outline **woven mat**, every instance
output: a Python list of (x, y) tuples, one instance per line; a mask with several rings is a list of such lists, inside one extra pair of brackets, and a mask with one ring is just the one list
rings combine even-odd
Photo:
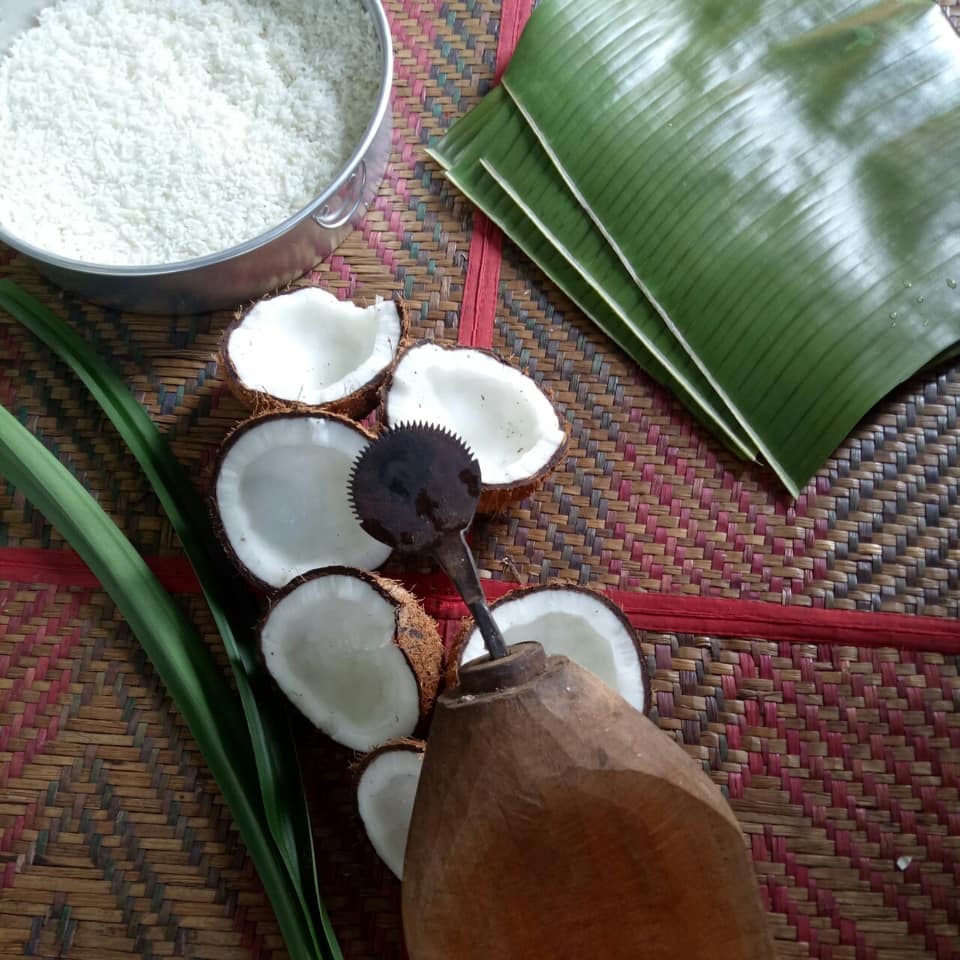
[[(668, 395), (628, 362), (509, 244), (504, 250), (493, 344), (549, 387), (572, 427), (566, 463), (536, 497), (479, 526), (474, 540), (485, 572), (494, 579), (536, 581), (552, 577), (608, 587), (956, 618), (960, 614), (959, 367), (943, 367), (904, 386), (869, 415), (795, 503), (786, 499), (770, 474), (724, 455)], [(728, 794), (750, 840), (782, 957), (842, 958), (958, 957), (960, 696), (956, 657), (931, 652), (649, 634), (645, 648), (655, 669), (659, 722), (705, 764)], [(285, 957), (272, 914), (200, 758), (109, 600), (99, 591), (41, 582), (1, 584), (0, 609), (0, 960), (26, 955), (104, 960), (123, 957), (274, 958)], [(312, 277), (349, 295), (402, 293), (411, 303), (416, 335), (455, 340), (474, 212), (448, 186), (422, 149), (488, 89), (496, 63), (499, 6), (495, 1), (387, 0), (396, 50), (392, 167), (364, 224)], [(190, 318), (146, 318), (93, 307), (62, 296), (13, 253), (0, 247), (0, 269), (67, 318), (112, 360), (201, 482), (208, 479), (215, 447), (244, 411), (223, 391), (212, 356), (229, 313)], [(137, 466), (77, 381), (24, 331), (0, 315), (0, 400), (58, 453), (145, 555), (177, 555), (180, 548)], [(359, 835), (344, 753), (304, 730), (319, 781), (311, 785), (325, 896), (348, 959), (401, 957), (397, 886)], [(9, 486), (0, 484), (0, 550), (64, 547), (61, 536)], [(195, 622), (212, 635), (203, 607), (188, 598)]]
[[(654, 719), (708, 770), (729, 798), (751, 845), (779, 957), (883, 960), (960, 958), (960, 657), (944, 653), (706, 636), (646, 630), (641, 634), (653, 681)], [(0, 958), (35, 956), (97, 960), (175, 956), (209, 960), (285, 957), (271, 911), (196, 749), (108, 598), (97, 590), (0, 583), (0, 723)], [(298, 737), (305, 754), (321, 870), (321, 889), (348, 960), (401, 960), (399, 886), (363, 839), (347, 766), (351, 755), (303, 726)], [(433, 600), (430, 608), (449, 634), (461, 624), (452, 603)], [(209, 637), (212, 627), (199, 600), (186, 598), (193, 617)], [(645, 624), (643, 612), (630, 612), (635, 625)]]

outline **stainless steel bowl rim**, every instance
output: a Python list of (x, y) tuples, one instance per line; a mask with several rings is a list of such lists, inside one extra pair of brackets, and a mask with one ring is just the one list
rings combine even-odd
[(89, 262), (61, 256), (34, 245), (7, 231), (0, 224), (0, 242), (6, 243), (33, 259), (61, 269), (81, 271), (87, 274), (126, 278), (147, 277), (174, 274), (211, 266), (255, 250), (282, 236), (307, 217), (315, 215), (343, 188), (355, 173), (373, 142), (390, 106), (390, 95), (393, 71), (393, 53), (390, 27), (381, 0), (360, 0), (374, 19), (378, 37), (384, 38), (380, 85), (376, 108), (360, 142), (341, 171), (324, 192), (278, 225), (252, 239), (211, 254), (166, 264), (138, 265), (114, 265)]

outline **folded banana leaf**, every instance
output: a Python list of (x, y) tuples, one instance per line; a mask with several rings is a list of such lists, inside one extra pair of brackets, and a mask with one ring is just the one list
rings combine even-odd
[[(656, 380), (671, 389), (686, 406), (697, 414), (726, 446), (741, 457), (753, 458), (757, 451), (693, 361), (670, 333), (573, 195), (550, 177), (550, 161), (501, 86), (497, 87), (451, 129), (440, 145), (429, 152), (446, 170), (448, 179), (495, 222), (585, 314)], [(503, 166), (519, 176), (529, 188), (518, 193), (493, 165)]]
[(510, 162), (486, 164), (526, 207), (534, 195), (563, 208), (567, 188), (652, 306), (792, 494), (796, 494), (864, 414), (890, 390), (935, 358), (953, 349), (960, 334), (960, 197), (951, 189), (960, 148), (960, 43), (938, 7), (926, 0), (880, 3), (815, 0), (790, 6), (768, 0), (684, 0), (666, 5), (647, 0), (544, 0), (529, 22), (502, 85), (551, 160), (553, 169), (533, 178)]

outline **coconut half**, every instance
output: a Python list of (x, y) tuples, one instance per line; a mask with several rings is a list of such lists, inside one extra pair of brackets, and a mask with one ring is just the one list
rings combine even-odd
[(460, 437), (477, 457), (481, 467), (482, 491), (478, 510), (488, 513), (535, 490), (557, 463), (566, 447), (567, 435), (550, 400), (530, 377), (488, 352), (469, 348), (444, 347), (431, 343), (418, 343), (403, 351), (384, 387), (384, 419), (390, 426), (416, 422), (443, 427)]
[[(508, 594), (491, 605), (491, 611), (508, 645), (525, 641), (540, 642), (548, 655), (563, 655), (591, 672), (642, 713), (649, 712), (650, 692), (646, 662), (635, 631), (622, 611), (609, 599), (587, 588), (548, 585), (520, 589)], [(458, 654), (452, 658), (453, 668), (485, 655), (486, 651), (478, 629), (471, 622), (465, 629), (457, 645)], [(448, 684), (457, 682), (455, 676), (448, 676)]]
[(256, 409), (265, 407), (323, 410), (360, 418), (376, 406), (378, 390), (397, 355), (407, 330), (406, 312), (400, 303), (379, 298), (368, 307), (345, 301), (318, 287), (306, 287), (259, 301), (242, 314), (225, 332), (220, 350), (229, 385), (242, 400)]
[(368, 751), (388, 740), (409, 737), (434, 704), (441, 675), (442, 643), (435, 624), (412, 595), (396, 584), (368, 572), (341, 566), (312, 571), (279, 593), (260, 627), (261, 650), (267, 669), (288, 698), (318, 728), (338, 742), (354, 750)]
[(359, 813), (369, 839), (380, 859), (402, 881), (406, 843), (426, 745), (422, 741), (407, 739), (385, 744), (365, 757), (360, 767), (357, 794)]
[(388, 557), (391, 549), (368, 535), (355, 518), (348, 496), (349, 475), (354, 461), (373, 436), (352, 421), (335, 415), (274, 413), (246, 420), (230, 435), (222, 447), (215, 475), (214, 502), (222, 538), (243, 574), (259, 587), (282, 587), (298, 575), (318, 567), (341, 564), (367, 569), (379, 567)]

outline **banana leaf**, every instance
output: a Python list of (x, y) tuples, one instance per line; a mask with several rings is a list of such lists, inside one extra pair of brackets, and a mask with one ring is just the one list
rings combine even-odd
[[(952, 189), (960, 146), (960, 43), (938, 7), (927, 0), (881, 2), (818, 0), (786, 6), (773, 0), (544, 0), (531, 18), (502, 82), (553, 164), (552, 184), (566, 184), (643, 293), (793, 495), (797, 493), (867, 411), (895, 386), (953, 347), (960, 335), (960, 199)], [(544, 187), (503, 167), (519, 198)]]
[(0, 405), (0, 472), (19, 489), (67, 539), (104, 586), (135, 634), (187, 724), (218, 783), (271, 900), (291, 956), (307, 958), (332, 955), (320, 952), (309, 919), (300, 908), (298, 892), (266, 824), (250, 742), (240, 705), (204, 643), (130, 543), (77, 480), (13, 415)]
[[(657, 381), (671, 389), (688, 408), (695, 412), (727, 447), (743, 458), (752, 459), (757, 451), (690, 357), (670, 333), (585, 212), (565, 187), (551, 180), (550, 161), (501, 86), (496, 88), (473, 110), (454, 125), (440, 144), (428, 151), (446, 170), (447, 178), (505, 232), (588, 317)], [(531, 185), (541, 184), (545, 189), (517, 191), (514, 176)], [(500, 166), (511, 171), (510, 176), (500, 174)]]
[(248, 590), (239, 584), (213, 534), (208, 513), (184, 469), (149, 416), (132, 395), (123, 381), (88, 343), (53, 313), (9, 280), (0, 280), (0, 305), (62, 359), (86, 385), (138, 461), (168, 517), (194, 569), (231, 664), (243, 711), (242, 725), (230, 730), (238, 756), (252, 757), (256, 765), (255, 800), (265, 818), (272, 841), (288, 873), (292, 888), (279, 892), (267, 887), (270, 896), (294, 897), (303, 916), (304, 933), (312, 948), (309, 957), (341, 957), (328, 917), (319, 898), (311, 830), (287, 708), (268, 681), (254, 647), (253, 624), (257, 613)]

